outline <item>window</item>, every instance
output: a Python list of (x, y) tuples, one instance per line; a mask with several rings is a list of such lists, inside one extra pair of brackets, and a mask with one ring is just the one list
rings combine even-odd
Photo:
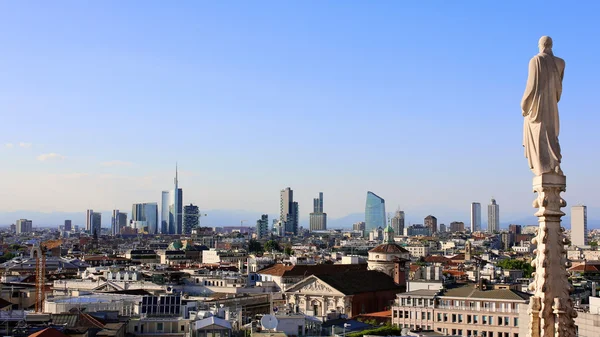
[(458, 335), (462, 335), (463, 334), (463, 330), (461, 329), (458, 330)]
[(488, 324), (487, 321), (488, 316), (484, 316), (486, 315), (482, 316), (482, 324)]
[(160, 332), (164, 331), (163, 330), (163, 323), (157, 323), (157, 330)]
[(138, 326), (136, 326), (138, 325), (134, 326), (134, 332), (137, 332), (138, 330)]
[[(460, 314), (458, 316), (458, 322), (461, 323), (463, 322), (463, 316), (464, 315)], [(459, 333), (460, 336), (462, 333)]]
[(504, 325), (506, 326), (510, 325), (510, 317), (506, 317), (505, 315), (504, 320)]
[(472, 336), (473, 335), (471, 330), (467, 330), (467, 336)]
[(502, 318), (504, 317), (500, 316), (498, 318), (498, 326), (502, 326), (502, 320), (503, 322)]
[(478, 324), (478, 315), (474, 315), (473, 318), (473, 322), (474, 324)]
[(427, 320), (431, 320), (431, 313), (429, 312), (427, 312)]
[(421, 319), (424, 320), (426, 319), (426, 313), (425, 312), (421, 312)]
[[(452, 322), (455, 323), (456, 323), (457, 319), (457, 315), (456, 314), (452, 314)], [(454, 332), (453, 334), (455, 334)]]
[(180, 326), (180, 331), (183, 332), (185, 331), (185, 326), (183, 325)]
[(493, 316), (489, 316), (489, 324), (492, 325), (493, 325)]
[(441, 322), (442, 320), (442, 315), (441, 313), (437, 313), (437, 322)]
[(516, 316), (514, 319), (514, 326), (517, 327), (518, 325), (518, 319)]

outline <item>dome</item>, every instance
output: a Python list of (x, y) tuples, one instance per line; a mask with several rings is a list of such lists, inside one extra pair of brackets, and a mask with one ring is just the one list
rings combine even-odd
[(168, 246), (168, 250), (181, 250), (182, 246), (183, 248), (183, 242), (182, 244), (181, 240), (175, 240)]
[(398, 244), (394, 243), (386, 243), (384, 244), (378, 245), (378, 246), (369, 251), (369, 253), (377, 253), (392, 254), (405, 253), (409, 253), (408, 250), (407, 250)]

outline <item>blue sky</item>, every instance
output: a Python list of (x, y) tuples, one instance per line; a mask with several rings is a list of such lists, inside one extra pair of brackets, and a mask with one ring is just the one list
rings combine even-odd
[(161, 1), (58, 1), (0, 2), (0, 159), (0, 210), (83, 211), (87, 208), (107, 210), (114, 208), (129, 209), (132, 202), (159, 201), (161, 190), (170, 188), (175, 162), (179, 162), (185, 202), (195, 202), (205, 209), (238, 209), (277, 213), (279, 189), (289, 186), (294, 189), (302, 212), (308, 214), (312, 199), (320, 191), (325, 192), (325, 209), (333, 218), (363, 210), (367, 189), (385, 198), (390, 212), (399, 204), (408, 213), (436, 214), (445, 223), (456, 217), (467, 220), (470, 201), (486, 203), (494, 195), (505, 217), (532, 214), (531, 174), (523, 157), (520, 101), (526, 81), (528, 60), (537, 52), (537, 41), (542, 34), (554, 37), (556, 54), (567, 61), (563, 98), (560, 104), (563, 168), (568, 178), (567, 202), (599, 207), (594, 191), (600, 185), (594, 174), (599, 163), (597, 80), (599, 76), (596, 16), (600, 3), (586, 2), (396, 1), (261, 1), (257, 2)]

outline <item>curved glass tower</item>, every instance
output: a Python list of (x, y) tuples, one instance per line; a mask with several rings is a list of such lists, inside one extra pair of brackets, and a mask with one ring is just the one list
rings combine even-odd
[(368, 190), (367, 194), (365, 212), (365, 234), (367, 236), (370, 231), (379, 227), (383, 228), (387, 227), (386, 226), (385, 200), (374, 193)]

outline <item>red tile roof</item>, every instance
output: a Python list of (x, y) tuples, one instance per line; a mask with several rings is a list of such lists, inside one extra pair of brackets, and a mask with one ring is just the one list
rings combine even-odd
[(409, 253), (408, 250), (407, 250), (398, 244), (394, 243), (389, 243), (385, 244), (382, 244), (370, 250), (369, 249), (369, 253)]
[(306, 276), (341, 273), (351, 271), (367, 271), (367, 264), (330, 264), (308, 265), (294, 265), (288, 266), (281, 264), (275, 264), (275, 265), (261, 270), (257, 273), (275, 276)]
[(28, 336), (31, 337), (70, 337), (65, 334), (53, 328), (47, 328), (45, 329), (37, 332), (30, 335)]

